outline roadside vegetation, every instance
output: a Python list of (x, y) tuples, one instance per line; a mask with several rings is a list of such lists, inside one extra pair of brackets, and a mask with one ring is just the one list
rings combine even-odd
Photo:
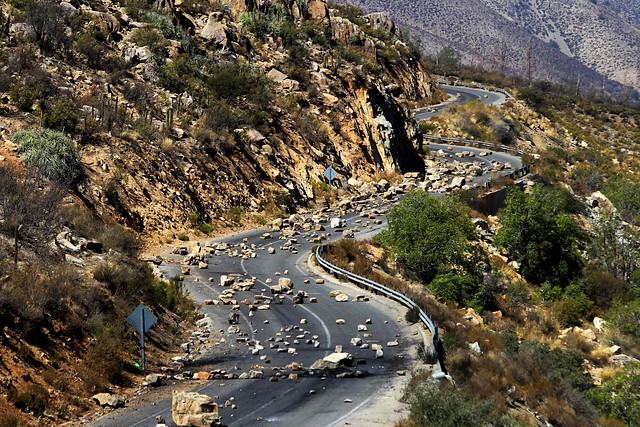
[[(3, 363), (3, 368), (23, 372), (30, 365), (38, 365), (41, 373), (37, 376), (9, 377), (0, 384), (0, 388), (17, 409), (39, 416), (45, 413), (54, 413), (66, 420), (88, 410), (91, 395), (107, 388), (128, 386), (133, 377), (141, 373), (133, 362), (139, 357), (138, 336), (123, 321), (140, 302), (149, 306), (161, 319), (159, 325), (149, 333), (149, 343), (167, 348), (172, 345), (166, 337), (177, 331), (175, 314), (188, 321), (194, 321), (194, 307), (178, 279), (167, 281), (156, 278), (147, 264), (137, 259), (140, 242), (132, 232), (113, 222), (103, 222), (86, 209), (67, 202), (67, 191), (60, 190), (60, 180), (69, 184), (68, 165), (63, 158), (44, 165), (38, 160), (31, 164), (35, 169), (30, 170), (4, 165), (0, 166), (0, 325), (4, 332), (3, 346), (16, 352), (17, 358)], [(95, 242), (92, 249), (103, 253), (100, 258), (79, 255), (71, 263), (60, 250), (50, 244), (63, 226), (77, 238)], [(6, 414), (0, 420), (4, 423), (20, 419)], [(37, 150), (37, 146), (25, 145), (25, 150)]]
[[(637, 124), (640, 120), (638, 107), (619, 105), (607, 100), (579, 98), (564, 88), (535, 84), (517, 89), (520, 99), (495, 110), (475, 102), (455, 108), (429, 122), (430, 131), (457, 131), (461, 137), (499, 142), (494, 131), (499, 123), (507, 123), (512, 144), (539, 150), (540, 158), (534, 161), (531, 184), (509, 187), (502, 208), (494, 216), (471, 210), (463, 205), (482, 192), (432, 199), (424, 193), (412, 193), (388, 212), (388, 228), (371, 242), (336, 242), (328, 252), (339, 265), (407, 294), (430, 314), (439, 327), (445, 354), (445, 364), (456, 384), (435, 386), (427, 374), (417, 375), (405, 394), (412, 413), (397, 426), (468, 425), (457, 416), (463, 413), (488, 425), (532, 425), (532, 411), (553, 425), (617, 426), (639, 425), (638, 394), (632, 391), (637, 381), (638, 336), (637, 318), (640, 314), (640, 235), (640, 181), (637, 174)], [(492, 230), (488, 235), (468, 226), (472, 217), (487, 221)], [(443, 405), (440, 393), (453, 403), (464, 398), (469, 404)], [(544, 137), (535, 136), (536, 129), (546, 132)], [(480, 255), (472, 255), (471, 247), (479, 248)], [(481, 352), (469, 347), (477, 342)]]

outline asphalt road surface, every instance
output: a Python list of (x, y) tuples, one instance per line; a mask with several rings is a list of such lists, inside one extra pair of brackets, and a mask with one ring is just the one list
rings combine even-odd
[[(226, 346), (220, 346), (184, 368), (193, 371), (219, 369), (237, 373), (248, 372), (257, 365), (264, 366), (265, 379), (210, 381), (202, 382), (194, 390), (213, 396), (219, 404), (231, 399), (238, 409), (220, 408), (224, 424), (231, 426), (267, 425), (282, 426), (336, 426), (352, 412), (365, 406), (388, 387), (390, 380), (397, 376), (396, 370), (405, 368), (407, 352), (423, 339), (417, 328), (398, 321), (406, 310), (387, 300), (375, 298), (370, 294), (351, 286), (315, 283), (316, 276), (308, 269), (307, 261), (312, 247), (312, 232), (294, 236), (293, 250), (281, 250), (280, 246), (289, 239), (281, 240), (278, 232), (272, 232), (272, 239), (260, 239), (265, 230), (254, 230), (225, 239), (234, 249), (255, 245), (256, 257), (245, 260), (227, 255), (213, 256), (206, 270), (193, 269), (199, 280), (189, 280), (189, 291), (198, 302), (217, 297), (224, 288), (219, 285), (221, 275), (237, 274), (241, 277), (256, 277), (256, 284), (251, 291), (236, 294), (236, 300), (252, 299), (258, 294), (268, 294), (268, 277), (276, 284), (279, 277), (290, 277), (295, 285), (294, 292), (304, 290), (319, 302), (294, 305), (288, 296), (282, 304), (271, 304), (269, 310), (256, 310), (251, 317), (247, 305), (241, 304), (240, 333), (228, 333), (226, 321), (231, 306), (203, 306), (205, 314), (218, 322), (217, 327), (225, 331)], [(308, 367), (315, 361), (333, 352), (336, 345), (342, 345), (344, 350), (352, 354), (357, 364), (353, 367), (363, 373), (364, 378), (337, 378), (332, 374), (301, 372), (298, 380), (280, 378), (276, 383), (267, 379), (293, 361)], [(158, 414), (170, 422), (170, 397), (153, 405), (118, 410), (94, 422), (91, 426), (154, 426)], [(360, 337), (364, 343), (383, 345), (384, 357), (376, 360), (374, 351), (350, 345), (353, 337)], [(349, 228), (360, 224), (364, 233), (375, 233), (382, 225), (367, 227), (362, 225), (364, 218), (353, 215), (346, 216)], [(246, 343), (236, 342), (238, 338), (259, 341), (265, 348), (254, 356)], [(349, 302), (340, 303), (329, 297), (329, 291), (338, 289), (349, 295)], [(165, 264), (163, 269), (168, 277), (179, 273), (179, 264)], [(358, 295), (369, 296), (369, 301), (353, 302)], [(277, 248), (274, 254), (267, 253), (268, 246)], [(345, 325), (336, 325), (336, 319), (345, 319)], [(327, 229), (324, 233), (335, 234), (327, 224), (323, 224)], [(368, 331), (358, 331), (358, 325), (365, 325)], [(399, 346), (387, 346), (392, 341), (398, 341)], [(289, 348), (295, 349), (294, 355), (287, 352)], [(279, 348), (270, 348), (270, 344), (277, 344)], [(292, 371), (284, 369), (285, 374)]]
[(452, 96), (451, 99), (440, 104), (422, 108), (415, 110), (415, 120), (420, 121), (427, 120), (442, 112), (447, 107), (452, 103), (461, 104), (476, 99), (481, 100), (484, 104), (491, 105), (499, 105), (505, 102), (505, 94), (460, 86), (439, 85), (440, 88)]
[[(425, 337), (417, 325), (410, 326), (403, 319), (406, 309), (384, 298), (376, 297), (349, 284), (316, 283), (317, 274), (310, 270), (308, 259), (313, 246), (312, 240), (324, 233), (329, 241), (341, 235), (324, 222), (325, 231), (307, 232), (300, 230), (298, 234), (281, 239), (282, 233), (264, 229), (248, 231), (213, 240), (212, 244), (226, 242), (232, 251), (252, 248), (256, 256), (246, 259), (225, 253), (212, 256), (206, 269), (192, 268), (192, 274), (185, 281), (189, 291), (197, 302), (219, 297), (224, 288), (219, 285), (221, 275), (237, 275), (238, 279), (255, 277), (255, 286), (249, 291), (237, 293), (234, 298), (239, 301), (256, 299), (256, 295), (269, 294), (269, 286), (277, 283), (279, 277), (289, 277), (294, 284), (294, 293), (300, 290), (317, 299), (317, 303), (294, 304), (288, 295), (282, 304), (270, 304), (268, 310), (249, 311), (248, 305), (240, 303), (239, 331), (228, 330), (227, 316), (231, 309), (229, 305), (203, 305), (203, 311), (224, 338), (182, 369), (194, 372), (215, 369), (238, 374), (262, 367), (265, 379), (192, 381), (191, 390), (210, 395), (220, 404), (229, 401), (236, 407), (220, 408), (224, 425), (232, 426), (343, 426), (354, 413), (365, 410), (376, 402), (376, 398), (387, 391), (398, 370), (408, 368), (408, 356)], [(171, 426), (171, 398), (167, 397), (152, 404), (116, 410), (91, 423), (92, 427), (138, 427), (155, 426), (156, 416), (162, 416)], [(333, 373), (302, 371), (297, 379), (286, 379), (291, 370), (285, 367), (294, 361), (307, 368), (315, 361), (333, 352), (338, 344), (346, 351), (354, 355), (354, 369), (362, 373), (362, 378), (339, 378)], [(385, 226), (384, 213), (389, 200), (372, 199), (360, 202), (371, 215), (367, 217), (352, 212), (344, 215), (348, 228), (360, 227), (356, 237), (372, 236)], [(504, 153), (492, 152), (485, 157), (478, 156), (484, 149), (451, 146), (431, 143), (431, 150), (442, 150), (451, 155), (462, 150), (473, 152), (476, 156), (455, 160), (488, 162), (492, 160), (511, 163), (516, 170), (521, 166), (519, 158)], [(445, 90), (460, 94), (456, 101), (461, 102), (476, 97), (487, 103), (501, 103), (500, 95), (475, 89), (444, 86)], [(181, 256), (173, 255), (160, 269), (167, 278), (180, 273)], [(352, 345), (351, 340), (356, 337), (370, 345), (381, 344), (384, 352), (383, 359), (375, 359), (375, 351)], [(328, 295), (331, 290), (340, 290), (349, 296), (349, 302), (337, 302)], [(322, 214), (326, 219), (339, 215), (330, 211)], [(357, 296), (367, 296), (369, 301), (354, 302)], [(265, 348), (253, 355), (256, 342)], [(284, 250), (280, 246), (292, 239), (290, 249)], [(278, 373), (285, 374), (276, 381), (268, 379)], [(261, 238), (268, 230), (272, 238)], [(344, 319), (344, 324), (336, 325), (336, 319)], [(366, 325), (367, 331), (358, 330), (359, 325)], [(275, 248), (274, 254), (267, 251), (270, 246)], [(398, 346), (388, 346), (393, 341), (398, 341)], [(483, 183), (489, 176), (479, 178)]]

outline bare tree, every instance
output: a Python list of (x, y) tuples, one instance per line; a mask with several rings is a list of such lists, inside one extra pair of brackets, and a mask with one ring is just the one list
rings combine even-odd
[(532, 51), (533, 43), (532, 38), (530, 38), (526, 52), (527, 70), (527, 76), (528, 86), (531, 86), (532, 80), (532, 72), (533, 64)]
[(57, 1), (53, 0), (26, 0), (24, 8), (24, 19), (27, 24), (30, 25), (34, 32), (38, 43), (40, 47), (54, 50), (64, 44), (67, 38), (65, 34), (65, 15)]
[(58, 205), (64, 195), (64, 190), (56, 184), (48, 182), (35, 173), (28, 171), (22, 171), (12, 166), (0, 166), (0, 230), (12, 237), (14, 241), (14, 264), (18, 264), (20, 239), (24, 236), (42, 237), (39, 233), (47, 229), (47, 223), (55, 214)]

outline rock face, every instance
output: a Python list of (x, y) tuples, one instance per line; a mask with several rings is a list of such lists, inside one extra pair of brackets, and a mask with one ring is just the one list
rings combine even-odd
[[(377, 39), (361, 30), (365, 24), (384, 31), (397, 31), (385, 14), (374, 14), (360, 27), (344, 17), (334, 16), (324, 0), (311, 0), (305, 6), (294, 0), (279, 0), (297, 22), (310, 19), (362, 55), (378, 71), (370, 73), (360, 61), (340, 59), (338, 54), (307, 40), (308, 81), (303, 84), (279, 71), (280, 57), (289, 54), (278, 40), (260, 40), (248, 33), (236, 19), (242, 13), (263, 10), (265, 0), (233, 0), (227, 3), (231, 10), (231, 18), (219, 12), (192, 19), (194, 39), (216, 61), (235, 60), (251, 64), (258, 72), (278, 82), (272, 89), (276, 99), (292, 95), (306, 106), (301, 110), (299, 105), (283, 108), (276, 102), (260, 111), (268, 118), (258, 131), (245, 125), (208, 133), (194, 135), (202, 124), (170, 129), (164, 141), (147, 140), (133, 132), (119, 135), (96, 135), (94, 143), (83, 146), (82, 162), (95, 165), (87, 169), (86, 178), (79, 186), (79, 192), (100, 214), (114, 216), (137, 232), (182, 232), (191, 215), (197, 215), (200, 221), (216, 225), (220, 222), (231, 223), (225, 215), (232, 207), (254, 212), (263, 210), (272, 200), (275, 193), (282, 193), (295, 204), (304, 204), (317, 195), (311, 181), (321, 181), (327, 165), (331, 163), (345, 182), (351, 175), (366, 179), (381, 171), (421, 171), (425, 168), (417, 152), (422, 143), (422, 135), (401, 102), (426, 100), (432, 96), (432, 81), (426, 70), (399, 45)], [(172, 93), (162, 89), (148, 94), (157, 105), (171, 98), (174, 124), (205, 116), (206, 106), (186, 93)], [(130, 58), (147, 55), (126, 39), (121, 44), (122, 54), (128, 49)], [(379, 52), (397, 48), (399, 59), (389, 60)], [(157, 118), (166, 116), (162, 111), (150, 124), (158, 130), (166, 126)], [(258, 61), (246, 51), (262, 53), (267, 60)], [(152, 81), (150, 77), (140, 67), (140, 78)], [(317, 96), (310, 93), (308, 87), (318, 87)], [(137, 114), (131, 106), (126, 114)], [(153, 65), (143, 61), (145, 70)]]
[(172, 417), (174, 422), (181, 427), (208, 427), (220, 425), (221, 418), (218, 413), (218, 406), (209, 396), (192, 392), (174, 392), (172, 400)]

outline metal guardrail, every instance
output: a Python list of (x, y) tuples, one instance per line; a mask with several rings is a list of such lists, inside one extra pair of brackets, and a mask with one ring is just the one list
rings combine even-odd
[[(457, 138), (444, 137), (433, 135), (423, 134), (424, 139), (440, 142), (446, 142), (458, 146), (464, 146), (481, 147), (489, 149), (513, 154), (521, 156), (525, 154), (524, 150), (519, 150), (509, 146), (496, 144), (483, 141), (472, 140)], [(529, 173), (532, 164), (528, 164), (508, 174), (509, 177), (514, 179), (525, 176)]]
[(419, 314), (419, 319), (431, 333), (431, 342), (425, 342), (425, 348), (432, 357), (438, 358), (437, 350), (439, 345), (439, 339), (438, 328), (429, 316), (412, 300), (403, 294), (388, 288), (380, 284), (338, 267), (329, 262), (322, 257), (324, 251), (325, 245), (317, 246), (316, 253), (316, 258), (318, 262), (323, 268), (332, 273), (344, 276), (352, 282), (381, 294), (401, 304), (410, 309), (417, 309)]
[(468, 146), (481, 147), (492, 149), (499, 151), (511, 153), (519, 155), (523, 155), (526, 153), (522, 150), (519, 150), (509, 146), (496, 144), (483, 141), (471, 140), (459, 138), (444, 137), (440, 136), (433, 135), (423, 134), (423, 138), (430, 140), (437, 141), (449, 142), (458, 145)]

